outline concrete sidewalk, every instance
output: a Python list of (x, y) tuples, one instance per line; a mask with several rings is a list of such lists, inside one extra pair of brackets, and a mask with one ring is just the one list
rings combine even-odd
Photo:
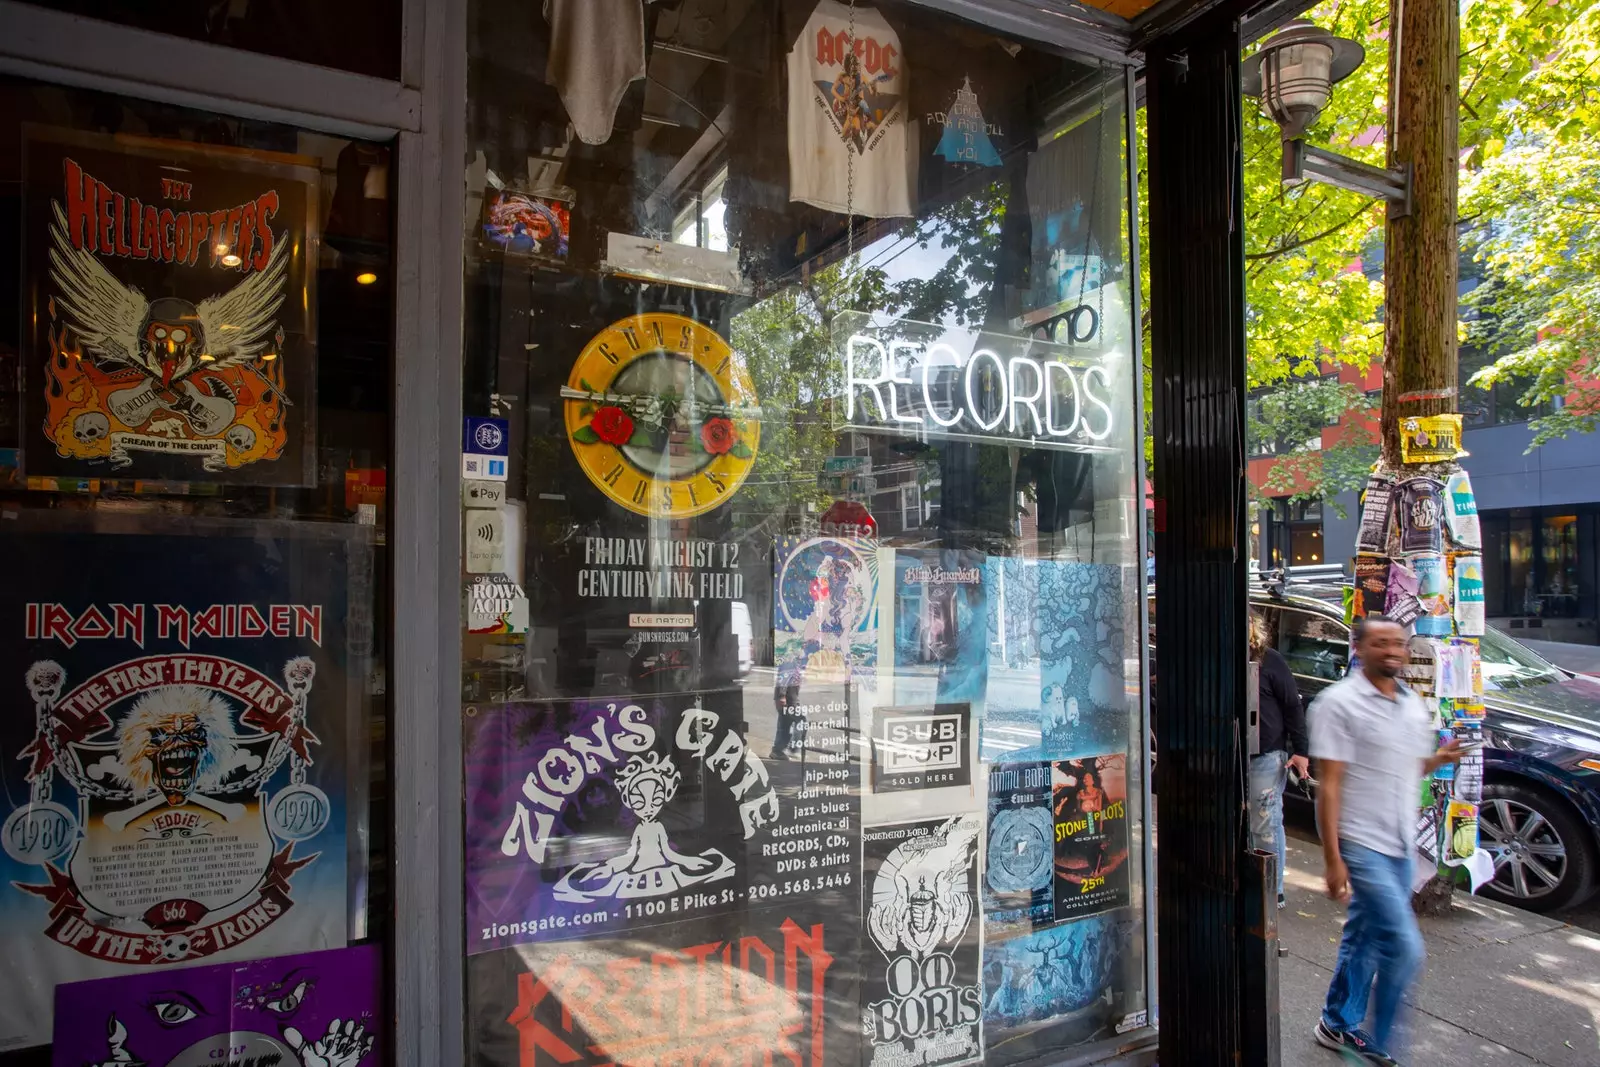
[[(1600, 1062), (1600, 937), (1565, 923), (1458, 893), (1450, 915), (1421, 921), (1428, 952), (1427, 971), (1413, 992), (1415, 1009), (1410, 1015), (1410, 1049), (1402, 1062), (1416, 1067), (1537, 1064), (1552, 1067), (1593, 1067)], [(1311, 1035), (1322, 1006), (1342, 930), (1345, 908), (1324, 896), (1320, 845), (1290, 837), (1286, 880), (1287, 907), (1280, 913), (1280, 944), (1287, 954), (1279, 960), (1283, 1067), (1338, 1067), (1339, 1056), (1316, 1045)]]

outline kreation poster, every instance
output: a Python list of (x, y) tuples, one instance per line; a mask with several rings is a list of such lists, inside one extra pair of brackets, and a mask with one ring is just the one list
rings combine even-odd
[(6, 958), (30, 960), (0, 979), (0, 1048), (40, 1043), (49, 1034), (51, 989), (57, 984), (210, 958), (247, 958), (344, 944), (346, 933), (346, 685), (349, 674), (345, 604), (354, 526), (312, 536), (232, 535), (190, 527), (190, 535), (16, 531), (0, 536), (0, 555), (31, 560), (0, 591), (0, 673), (12, 712), (0, 725), (0, 787), (10, 806), (0, 811), (0, 948)]
[(311, 953), (66, 984), (56, 988), (56, 1027), (51, 1058), (54, 1067), (123, 1063), (148, 1067), (373, 1067), (383, 1062), (383, 988), (381, 951), (374, 944)]
[(977, 915), (981, 815), (970, 814), (870, 828), (863, 831), (863, 904), (872, 948), (863, 947), (862, 1027), (866, 1046), (862, 1060), (864, 1067), (898, 1067), (903, 1064), (952, 1065), (976, 1062), (982, 1058), (981, 921)]
[(714, 916), (699, 915), (666, 925), (595, 938), (537, 943), (470, 956), (467, 970), (469, 1063), (522, 1067), (601, 1067), (719, 1062), (758, 1065), (798, 1064), (807, 1067), (860, 1067), (859, 906), (855, 883), (782, 906)]
[(110, 137), (31, 127), (24, 133), (25, 280), (32, 333), (24, 352), (24, 470), (28, 476), (98, 476), (267, 485), (308, 485), (314, 456), (315, 371), (314, 270), (320, 200), (314, 160), (129, 137)]
[(1129, 845), (1126, 802), (1126, 756), (1118, 754), (1056, 762), (1053, 779), (1055, 834), (1055, 914), (1058, 919), (1072, 918), (1129, 904)]
[(805, 761), (767, 761), (749, 744), (742, 730), (742, 692), (701, 694), (702, 706), (682, 706), (685, 698), (621, 698), (471, 707), (467, 716), (467, 909), (469, 954), (526, 943), (653, 926), (782, 903), (853, 884), (859, 808), (859, 763), (849, 750), (850, 716), (846, 709), (808, 721)]

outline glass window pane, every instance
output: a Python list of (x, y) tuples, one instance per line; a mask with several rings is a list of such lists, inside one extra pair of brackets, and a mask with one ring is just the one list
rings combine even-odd
[[(464, 674), (468, 1030), (474, 1063), (513, 1065), (529, 1043), (572, 1051), (574, 1063), (689, 1059), (709, 1045), (817, 1063), (1018, 1062), (1116, 1040), (1146, 1021), (1144, 739), (1140, 727), (1136, 443), (1125, 211), (1122, 76), (905, 5), (856, 8), (826, 3), (729, 5), (701, 15), (651, 4), (602, 40), (585, 37), (560, 2), (534, 27), (549, 55), (548, 84), (510, 95), (523, 48), (488, 30), (473, 39), (469, 189), (483, 201), (467, 237), (467, 481)], [(479, 0), (472, 24), (494, 28), (523, 7)]]
[(1341, 679), (1349, 668), (1349, 632), (1341, 622), (1305, 611), (1281, 609), (1279, 649), (1294, 673), (1331, 681)]
[(26, 0), (33, 5), (180, 37), (392, 80), (400, 78), (401, 0), (341, 0), (337, 4), (306, 0), (274, 0), (270, 3), (231, 0), (163, 0), (159, 3), (125, 3), (118, 0)]
[(389, 147), (8, 78), (0, 81), (0, 137), (18, 149), (0, 156), (0, 357), (8, 372), (0, 446), (0, 646), (12, 709), (0, 731), (0, 952), (12, 964), (0, 978), (0, 1051), (9, 1063), (179, 1062), (183, 1049), (231, 1047), (265, 1060), (282, 1048), (285, 1026), (321, 1035), (335, 1018), (360, 1020), (363, 1041), (386, 1033), (382, 951), (388, 909), (386, 494), (392, 309), (388, 205)]

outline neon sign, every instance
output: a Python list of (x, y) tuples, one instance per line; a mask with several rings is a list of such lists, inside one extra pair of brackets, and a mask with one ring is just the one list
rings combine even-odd
[(936, 325), (899, 320), (888, 327), (875, 327), (866, 316), (856, 315), (834, 334), (844, 373), (843, 413), (845, 428), (922, 437), (1011, 444), (1081, 451), (1109, 451), (1120, 422), (1113, 404), (1115, 376), (1121, 373), (1117, 354), (1077, 348), (1021, 336), (985, 332), (959, 333)]

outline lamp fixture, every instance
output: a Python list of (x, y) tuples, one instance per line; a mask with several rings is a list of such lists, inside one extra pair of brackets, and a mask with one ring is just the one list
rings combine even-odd
[(377, 275), (369, 270), (356, 275), (355, 279), (358, 284), (365, 285), (369, 285), (374, 284), (377, 280)]
[(1261, 111), (1280, 126), (1283, 147), (1282, 180), (1287, 185), (1314, 180), (1387, 201), (1390, 218), (1407, 216), (1411, 210), (1411, 171), (1408, 163), (1394, 170), (1377, 167), (1305, 143), (1303, 135), (1330, 102), (1332, 87), (1355, 71), (1365, 59), (1365, 48), (1356, 41), (1335, 36), (1306, 20), (1291, 20), (1242, 63), (1242, 92), (1261, 101)]

